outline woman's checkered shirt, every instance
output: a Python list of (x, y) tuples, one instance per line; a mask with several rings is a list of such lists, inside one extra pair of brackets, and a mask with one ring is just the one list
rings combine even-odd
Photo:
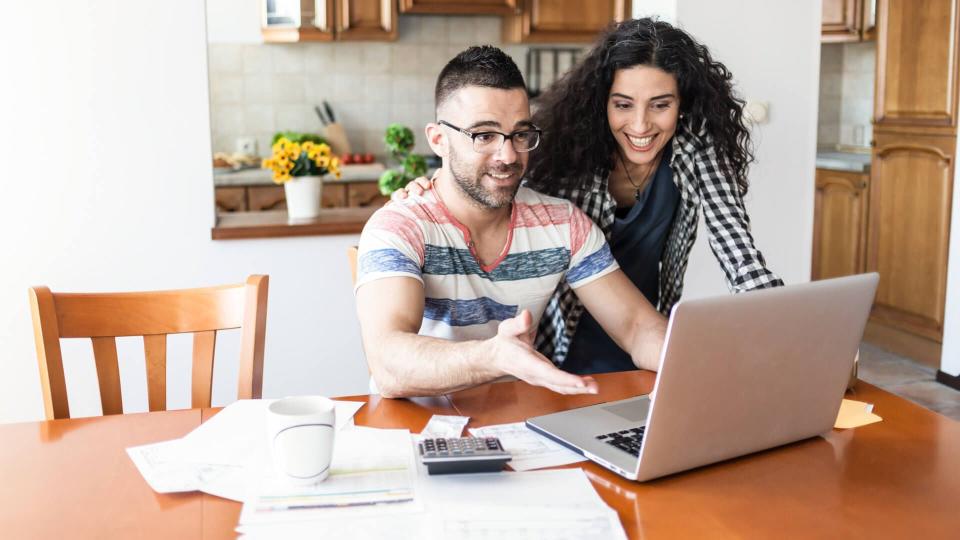
[[(724, 176), (711, 140), (703, 126), (695, 134), (688, 124), (681, 122), (672, 141), (671, 167), (674, 181), (680, 192), (681, 199), (671, 227), (660, 263), (658, 311), (666, 315), (680, 298), (689, 256), (696, 238), (699, 216), (702, 208), (709, 235), (709, 244), (724, 272), (731, 292), (740, 292), (783, 285), (781, 279), (769, 270), (750, 233), (750, 223), (737, 184)], [(584, 307), (566, 282), (561, 282), (548, 304), (541, 320), (536, 340), (538, 350), (559, 365), (564, 361)], [(615, 217), (616, 202), (608, 191), (608, 178), (595, 175), (574, 189), (545, 190), (547, 194), (568, 199), (578, 206), (600, 226), (609, 241)]]

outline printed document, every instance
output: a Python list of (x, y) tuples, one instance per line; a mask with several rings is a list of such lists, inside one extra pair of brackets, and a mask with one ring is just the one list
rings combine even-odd
[(503, 447), (512, 454), (512, 459), (508, 464), (514, 471), (523, 471), (551, 467), (585, 461), (586, 458), (538, 434), (526, 427), (523, 422), (488, 426), (478, 428), (473, 428), (469, 430), (472, 435), (478, 437), (498, 437)]

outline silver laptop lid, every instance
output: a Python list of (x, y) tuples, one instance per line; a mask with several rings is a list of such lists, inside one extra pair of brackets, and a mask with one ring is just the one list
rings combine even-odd
[(873, 300), (879, 276), (873, 273), (721, 297), (679, 302), (672, 311), (643, 443), (637, 465), (637, 480), (646, 480), (818, 435), (832, 429)]

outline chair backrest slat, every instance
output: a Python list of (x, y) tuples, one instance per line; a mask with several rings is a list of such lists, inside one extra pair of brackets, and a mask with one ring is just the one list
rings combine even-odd
[(123, 336), (143, 336), (149, 411), (166, 410), (167, 349), (166, 335), (178, 333), (194, 333), (191, 392), (191, 402), (194, 407), (210, 407), (216, 331), (242, 327), (238, 395), (240, 399), (261, 397), (268, 286), (268, 275), (251, 275), (243, 284), (167, 291), (110, 293), (53, 293), (46, 287), (31, 287), (29, 291), (46, 419), (70, 417), (60, 342), (60, 338), (92, 338), (103, 414), (123, 413), (122, 396), (115, 338)]
[(123, 408), (116, 340), (112, 337), (93, 337), (92, 341), (103, 414), (123, 414)]
[(358, 259), (358, 246), (350, 246), (347, 250), (347, 256), (351, 274), (352, 283), (355, 284), (357, 279)]
[(148, 403), (150, 411), (161, 411), (166, 409), (166, 334), (144, 335), (144, 345), (148, 385)]
[(212, 382), (216, 335), (215, 331), (196, 332), (193, 337), (193, 353), (191, 387), (191, 406), (195, 408), (206, 408), (211, 406)]
[(226, 286), (201, 289), (148, 292), (114, 293), (57, 293), (55, 296), (60, 338), (107, 336), (115, 337), (181, 333), (241, 327), (243, 321), (244, 287)]

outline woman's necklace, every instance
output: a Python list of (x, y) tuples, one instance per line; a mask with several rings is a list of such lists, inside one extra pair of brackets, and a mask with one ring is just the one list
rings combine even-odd
[(633, 187), (635, 191), (635, 200), (640, 201), (643, 188), (645, 188), (654, 172), (659, 168), (659, 156), (651, 163), (651, 167), (642, 181), (639, 185), (633, 181), (626, 163), (621, 153), (617, 152), (618, 156), (620, 160), (627, 178), (629, 182)]

